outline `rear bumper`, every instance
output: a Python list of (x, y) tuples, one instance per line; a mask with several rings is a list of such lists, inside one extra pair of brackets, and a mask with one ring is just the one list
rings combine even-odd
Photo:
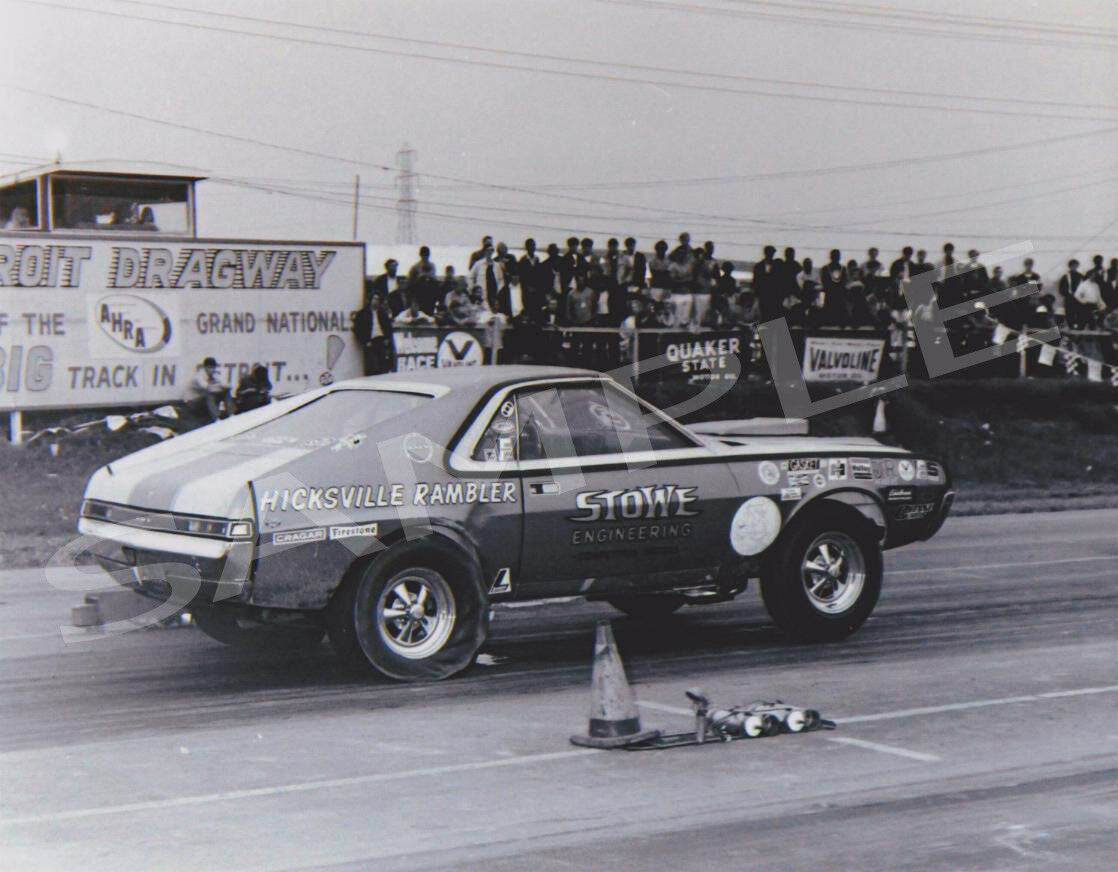
[(252, 542), (230, 542), (140, 530), (82, 518), (78, 531), (99, 540), (86, 550), (117, 583), (138, 593), (165, 601), (172, 597), (182, 606), (194, 603), (247, 602), (250, 597), (254, 548)]

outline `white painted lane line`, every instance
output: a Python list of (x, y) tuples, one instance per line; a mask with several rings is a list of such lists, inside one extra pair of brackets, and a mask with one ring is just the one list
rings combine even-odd
[(1118, 685), (1110, 685), (1011, 697), (979, 700), (861, 715), (833, 718), (837, 724), (861, 723), (943, 713), (988, 707), (1039, 701), (1047, 699), (1066, 698), (1118, 692)]
[(917, 569), (886, 570), (886, 576), (952, 572), (963, 572), (972, 570), (1002, 569), (1028, 567), (1052, 566), (1092, 562), (1111, 561), (1115, 560), (1115, 555), (1101, 555), (1096, 556), (1046, 561), (1033, 561), (1010, 563), (999, 563), (942, 567), (932, 567)]
[(840, 744), (852, 746), (923, 762), (936, 762), (942, 759), (939, 756), (922, 752), (918, 752), (903, 748), (849, 737), (826, 737), (827, 741)]
[(580, 749), (568, 751), (522, 756), (365, 775), (189, 796), (51, 813), (0, 818), (0, 826), (6, 826), (45, 823), (188, 806), (258, 797), (274, 796), (326, 789), (475, 771), (558, 761), (604, 752), (597, 749)]

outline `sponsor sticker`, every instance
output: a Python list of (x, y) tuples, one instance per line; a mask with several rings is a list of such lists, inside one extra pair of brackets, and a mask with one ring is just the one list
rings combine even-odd
[(914, 520), (923, 518), (930, 514), (934, 508), (934, 503), (930, 503), (911, 504), (900, 506), (895, 510), (895, 518), (898, 520)]
[(882, 464), (883, 466), (885, 477), (892, 477), (896, 472), (896, 466), (894, 461), (890, 459), (886, 459)]
[(788, 468), (790, 472), (817, 471), (821, 468), (821, 462), (819, 458), (791, 458), (788, 462)]
[(758, 554), (770, 545), (776, 538), (781, 528), (781, 515), (778, 505), (767, 497), (753, 497), (742, 504), (735, 513), (731, 522), (730, 541), (735, 552), (742, 556), (750, 556)]
[(850, 461), (850, 473), (852, 478), (856, 480), (872, 480), (874, 476), (872, 465), (868, 459), (860, 459), (852, 458)]
[(511, 400), (507, 400), (500, 406), (500, 415), (505, 418), (512, 418), (515, 412), (515, 405)]
[(763, 483), (769, 486), (773, 486), (777, 485), (780, 479), (780, 471), (776, 465), (772, 461), (764, 460), (758, 466), (758, 474)]
[(827, 479), (822, 472), (816, 472), (812, 477), (812, 483), (816, 488), (821, 489), (825, 487), (827, 483)]
[(307, 542), (322, 541), (326, 539), (326, 530), (322, 528), (310, 529), (276, 533), (272, 537), (273, 544), (277, 545), (307, 543)]
[(940, 478), (940, 472), (939, 465), (932, 461), (916, 460), (916, 478), (921, 479), (934, 480)]
[(329, 540), (337, 540), (358, 537), (377, 537), (379, 524), (375, 522), (361, 525), (333, 526), (329, 527)]
[(887, 489), (886, 498), (887, 502), (902, 502), (912, 500), (914, 496), (914, 490), (910, 487), (892, 487)]
[(897, 465), (897, 471), (901, 479), (905, 481), (912, 481), (916, 476), (916, 469), (912, 461), (908, 459), (900, 459)]
[(513, 432), (516, 427), (512, 421), (505, 419), (498, 419), (493, 421), (490, 427), (495, 433), (502, 434), (509, 434)]
[(405, 438), (404, 443), (405, 452), (414, 462), (424, 463), (430, 461), (433, 454), (433, 447), (431, 441), (424, 435), (417, 433), (411, 433)]
[(795, 487), (790, 487), (782, 488), (781, 493), (781, 501), (796, 501), (802, 499), (802, 489), (797, 486)]
[(787, 477), (789, 486), (807, 486), (811, 483), (812, 475), (810, 472), (805, 472), (797, 473), (789, 472)]
[(830, 480), (835, 481), (847, 480), (847, 461), (844, 459), (833, 458), (828, 461), (828, 476)]

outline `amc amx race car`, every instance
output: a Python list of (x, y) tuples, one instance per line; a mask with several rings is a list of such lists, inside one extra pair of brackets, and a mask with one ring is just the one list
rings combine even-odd
[(392, 374), (337, 383), (211, 425), (112, 462), (95, 472), (87, 486), (79, 528), (98, 561), (121, 583), (152, 597), (188, 604), (200, 629), (223, 643), (253, 645), (279, 640), (317, 644), (327, 632), (341, 657), (400, 680), (441, 679), (468, 667), (486, 638), (491, 602), (573, 596), (604, 600), (637, 619), (664, 616), (685, 605), (731, 600), (755, 577), (774, 623), (795, 638), (819, 641), (844, 639), (869, 618), (882, 586), (882, 550), (931, 537), (941, 526), (954, 496), (943, 464), (870, 440), (762, 434), (750, 421), (714, 422), (689, 430), (601, 373), (552, 367), (493, 366)]

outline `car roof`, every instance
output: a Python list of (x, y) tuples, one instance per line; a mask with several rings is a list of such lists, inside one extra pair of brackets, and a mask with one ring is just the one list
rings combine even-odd
[(416, 387), (428, 386), (440, 393), (465, 389), (483, 392), (494, 386), (526, 381), (578, 377), (600, 379), (608, 377), (597, 371), (567, 367), (524, 365), (499, 365), (495, 366), (468, 366), (412, 370), (347, 380), (335, 386), (352, 386), (383, 387), (390, 390), (394, 384), (405, 384)]

